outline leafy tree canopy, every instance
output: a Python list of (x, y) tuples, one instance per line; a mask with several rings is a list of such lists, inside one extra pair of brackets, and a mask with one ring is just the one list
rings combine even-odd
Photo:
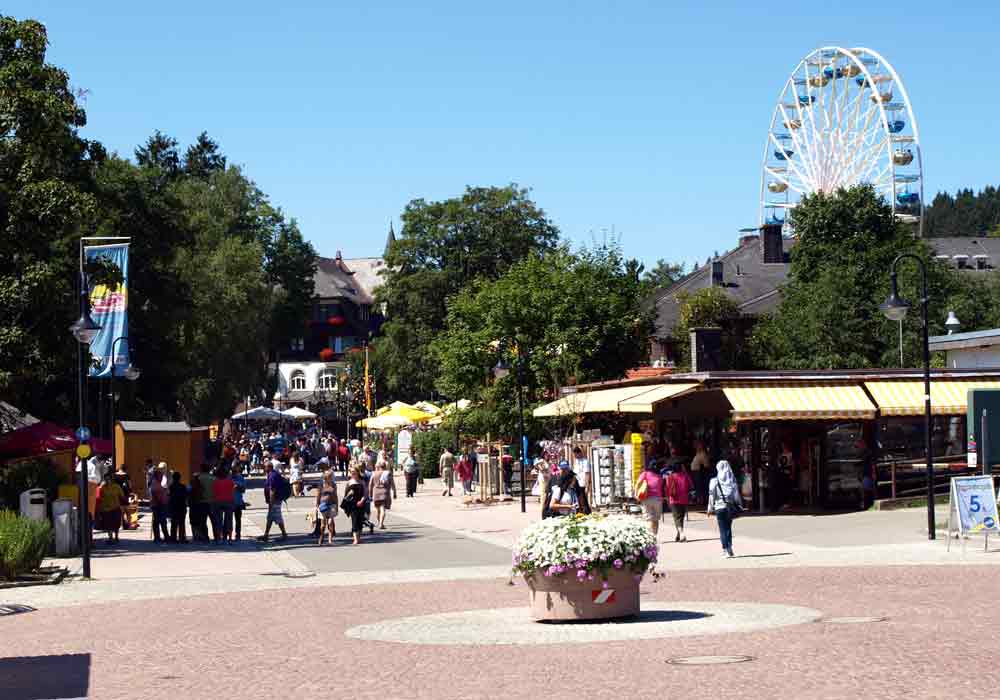
[(1000, 188), (988, 186), (976, 194), (972, 189), (961, 189), (953, 196), (947, 193), (938, 193), (925, 212), (925, 235), (932, 237), (971, 236), (992, 236), (1000, 234)]
[(480, 280), (449, 300), (445, 330), (432, 344), (434, 360), (439, 369), (437, 386), (444, 395), (480, 400), (492, 417), (492, 432), (511, 435), (516, 423), (513, 373), (496, 382), (491, 379), (491, 371), (500, 357), (521, 365), (527, 403), (534, 403), (566, 384), (617, 378), (641, 362), (652, 323), (640, 310), (640, 283), (628, 271), (618, 248), (601, 248), (574, 254), (564, 247), (549, 251), (532, 253), (495, 281)]
[[(942, 332), (948, 302), (963, 288), (957, 274), (936, 262), (926, 241), (915, 237), (910, 227), (897, 221), (888, 205), (868, 186), (860, 186), (830, 194), (819, 193), (805, 197), (792, 214), (798, 241), (792, 252), (789, 278), (782, 291), (782, 302), (774, 315), (758, 322), (751, 341), (758, 364), (775, 369), (898, 367), (898, 326), (885, 318), (878, 308), (888, 295), (891, 263), (899, 253), (910, 252), (920, 257), (928, 266), (931, 332)], [(899, 266), (900, 292), (914, 302), (920, 299), (918, 272), (915, 263), (904, 261)], [(911, 367), (919, 362), (919, 321), (909, 318), (904, 324), (904, 361)], [(919, 305), (910, 314), (919, 318)]]
[(399, 398), (410, 400), (425, 398), (433, 393), (437, 367), (429, 352), (431, 343), (444, 324), (446, 316), (446, 300), (479, 280), (495, 280), (529, 253), (553, 249), (558, 239), (558, 230), (529, 196), (528, 190), (512, 185), (505, 187), (469, 187), (461, 197), (435, 202), (420, 199), (409, 202), (402, 215), (403, 229), (386, 256), (388, 274), (378, 296), (386, 303), (387, 321), (382, 328), (383, 335), (376, 342), (389, 390)]

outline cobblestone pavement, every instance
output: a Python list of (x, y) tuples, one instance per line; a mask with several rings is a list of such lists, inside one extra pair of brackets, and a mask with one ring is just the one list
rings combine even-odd
[[(331, 588), (323, 586), (42, 609), (0, 617), (0, 698), (13, 700), (39, 696), (20, 693), (28, 673), (63, 683), (47, 697), (78, 697), (83, 676), (92, 699), (273, 697), (456, 698), (620, 696), (627, 686), (635, 693), (663, 695), (682, 693), (687, 698), (760, 698), (843, 699), (865, 691), (880, 698), (995, 697), (1000, 675), (990, 652), (1000, 643), (1000, 620), (991, 570), (980, 567), (964, 571), (951, 567), (916, 567), (813, 569), (685, 571), (643, 585), (643, 601), (703, 601), (771, 603), (812, 608), (827, 617), (883, 615), (887, 620), (868, 624), (833, 624), (822, 621), (759, 631), (653, 640), (607, 641), (551, 646), (435, 646), (363, 641), (345, 636), (348, 628), (411, 616), (525, 605), (528, 589), (498, 580), (441, 582)], [(721, 670), (668, 664), (668, 659), (715, 654), (748, 655), (754, 660)]]

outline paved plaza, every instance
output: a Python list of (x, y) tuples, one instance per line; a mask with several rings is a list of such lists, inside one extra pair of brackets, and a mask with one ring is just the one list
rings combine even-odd
[[(815, 516), (747, 517), (736, 522), (736, 559), (722, 559), (711, 521), (692, 514), (688, 543), (674, 543), (667, 522), (661, 532), (665, 578), (641, 583), (642, 616), (631, 622), (561, 625), (530, 623), (526, 615), (528, 587), (509, 577), (509, 544), (525, 521), (517, 503), (467, 507), (458, 496), (447, 500), (430, 481), (415, 499), (396, 500), (386, 529), (352, 548), (341, 521), (335, 546), (316, 547), (307, 533), (308, 499), (293, 499), (288, 510), (289, 540), (264, 545), (250, 539), (231, 547), (155, 548), (142, 528), (113, 549), (98, 548), (92, 581), (2, 591), (0, 598), (0, 699), (340, 696), (347, 684), (355, 698), (492, 698), (514, 692), (523, 697), (577, 697), (582, 687), (590, 694), (621, 694), (623, 682), (635, 682), (647, 693), (717, 699), (721, 682), (730, 697), (847, 698), (864, 687), (886, 698), (943, 698), (998, 687), (1000, 674), (988, 651), (1000, 644), (1000, 612), (994, 602), (1000, 552), (975, 539), (966, 551), (926, 540), (921, 511)], [(244, 535), (258, 535), (263, 510), (251, 510)], [(735, 665), (702, 667), (718, 657), (738, 657)]]

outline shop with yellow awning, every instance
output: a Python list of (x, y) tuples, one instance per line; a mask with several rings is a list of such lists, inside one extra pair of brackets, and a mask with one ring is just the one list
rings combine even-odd
[[(924, 414), (925, 407), (923, 382), (911, 380), (897, 381), (865, 381), (865, 387), (875, 401), (882, 416), (920, 416)], [(975, 389), (1000, 389), (1000, 380), (931, 380), (931, 415), (960, 415), (966, 412), (969, 391)]]
[(732, 407), (731, 417), (735, 421), (786, 420), (872, 420), (876, 414), (876, 407), (858, 384), (789, 384), (777, 385), (724, 386), (722, 390)]

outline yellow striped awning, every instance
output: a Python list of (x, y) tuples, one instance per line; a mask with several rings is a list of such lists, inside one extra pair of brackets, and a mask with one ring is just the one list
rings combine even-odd
[(621, 408), (621, 404), (628, 399), (648, 392), (655, 387), (645, 386), (634, 386), (575, 393), (566, 395), (555, 401), (536, 408), (532, 414), (536, 417), (557, 417), (588, 413), (617, 412), (644, 412), (638, 409)]
[(625, 413), (653, 413), (656, 404), (663, 401), (679, 396), (697, 388), (700, 384), (689, 383), (658, 385), (652, 388), (646, 387), (646, 391), (619, 402), (619, 411)]
[[(904, 381), (874, 381), (864, 383), (884, 416), (924, 415), (924, 386), (922, 380), (908, 380)], [(931, 412), (936, 415), (959, 415), (967, 412), (967, 392), (972, 389), (1000, 389), (1000, 381), (980, 380), (935, 380), (932, 376), (931, 383)]]
[(871, 419), (875, 417), (876, 408), (859, 385), (799, 384), (790, 384), (775, 386), (724, 386), (723, 392), (733, 408), (733, 420), (801, 420), (805, 419), (826, 420)]

